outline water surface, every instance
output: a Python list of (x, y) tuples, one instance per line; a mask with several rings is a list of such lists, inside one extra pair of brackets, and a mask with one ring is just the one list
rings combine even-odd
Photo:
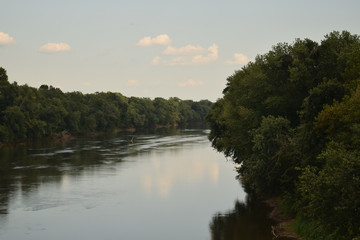
[[(143, 134), (139, 133), (92, 138), (77, 139), (66, 143), (37, 143), (9, 148), (0, 149), (0, 239), (13, 240), (40, 240), (97, 239), (154, 240), (251, 239), (270, 240), (268, 222), (262, 223), (265, 214), (255, 215), (259, 210), (246, 202), (246, 195), (236, 179), (237, 174), (231, 161), (227, 161), (223, 155), (213, 150), (207, 138), (207, 130), (174, 130), (170, 131)], [(246, 230), (239, 233), (241, 228)]]

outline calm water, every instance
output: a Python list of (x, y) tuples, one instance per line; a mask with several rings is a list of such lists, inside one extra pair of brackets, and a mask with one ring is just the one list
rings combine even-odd
[(236, 179), (236, 172), (231, 161), (227, 161), (222, 154), (215, 152), (207, 138), (207, 130), (173, 130), (146, 134), (123, 134), (98, 138), (77, 139), (66, 143), (35, 143), (31, 145), (0, 149), (0, 240), (67, 240), (72, 239), (101, 240), (194, 240), (219, 239), (266, 240), (271, 239), (269, 222), (264, 218), (264, 208), (246, 199), (246, 195)]

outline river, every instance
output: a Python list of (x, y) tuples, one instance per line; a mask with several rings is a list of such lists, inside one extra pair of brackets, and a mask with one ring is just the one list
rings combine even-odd
[(236, 178), (235, 166), (221, 154), (213, 150), (207, 138), (208, 130), (198, 129), (177, 130), (173, 129), (144, 133), (122, 133), (108, 136), (80, 138), (64, 143), (48, 141), (0, 148), (0, 240), (67, 240), (71, 239), (88, 240), (204, 240), (236, 239), (249, 240), (271, 240), (270, 224), (266, 217), (264, 206), (255, 203), (249, 199)]

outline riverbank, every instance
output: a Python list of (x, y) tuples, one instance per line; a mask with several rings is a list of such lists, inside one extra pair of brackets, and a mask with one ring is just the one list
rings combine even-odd
[(8, 142), (0, 142), (0, 148), (7, 146), (18, 145), (28, 144), (40, 140), (47, 140), (51, 141), (64, 143), (80, 137), (93, 137), (105, 135), (109, 134), (126, 133), (143, 132), (154, 131), (160, 129), (181, 129), (187, 127), (199, 129), (204, 129), (208, 128), (206, 123), (199, 122), (185, 125), (172, 124), (164, 125), (157, 125), (153, 127), (145, 128), (138, 128), (132, 127), (115, 129), (111, 131), (96, 131), (81, 133), (72, 133), (66, 130), (56, 133), (51, 136), (45, 136), (37, 138), (31, 138)]
[(272, 198), (264, 201), (264, 203), (272, 209), (268, 216), (274, 223), (272, 227), (272, 233), (274, 237), (273, 239), (276, 240), (301, 240), (300, 236), (293, 231), (292, 227), (293, 225), (295, 220), (285, 215), (280, 209), (280, 200), (277, 198)]
[[(116, 133), (127, 132), (131, 133), (135, 132), (139, 130), (145, 130), (132, 127), (128, 127), (130, 128), (125, 128), (117, 129), (110, 131), (96, 131), (81, 133), (70, 133), (70, 132), (66, 130), (56, 133), (51, 136), (45, 136), (37, 138), (25, 139), (16, 141), (8, 142), (0, 142), (0, 148), (7, 145), (13, 145), (30, 143), (30, 142), (43, 139), (48, 139), (57, 142), (66, 142), (75, 139), (79, 137), (94, 137), (103, 135), (111, 133)], [(168, 125), (159, 125), (154, 127), (154, 129), (177, 127), (178, 126)]]

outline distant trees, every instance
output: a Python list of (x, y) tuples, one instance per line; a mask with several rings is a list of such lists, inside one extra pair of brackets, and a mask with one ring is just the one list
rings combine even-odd
[(214, 147), (242, 165), (239, 170), (243, 185), (248, 191), (264, 197), (281, 196), (288, 202), (288, 207), (301, 219), (310, 222), (307, 239), (352, 239), (360, 236), (360, 155), (360, 37), (345, 31), (328, 33), (320, 44), (308, 39), (302, 40), (298, 39), (292, 44), (281, 43), (276, 45), (268, 53), (256, 57), (255, 61), (250, 63), (228, 78), (223, 98), (214, 103), (211, 111), (207, 118), (211, 128), (210, 139)]
[(4, 142), (15, 141), (46, 136), (51, 136), (65, 131), (71, 134), (84, 134), (97, 131), (103, 132), (129, 128), (153, 128), (161, 126), (175, 126), (180, 125), (184, 126), (193, 123), (205, 123), (205, 117), (210, 110), (212, 104), (210, 101), (204, 100), (197, 102), (190, 100), (184, 101), (177, 98), (172, 98), (168, 99), (158, 98), (152, 100), (148, 98), (126, 97), (119, 93), (108, 92), (104, 92), (89, 94), (83, 94), (80, 92), (75, 92), (63, 93), (60, 89), (45, 85), (41, 85), (39, 89), (27, 86), (28, 85), (19, 86), (16, 82), (11, 84), (4, 68), (0, 68), (0, 142)]

